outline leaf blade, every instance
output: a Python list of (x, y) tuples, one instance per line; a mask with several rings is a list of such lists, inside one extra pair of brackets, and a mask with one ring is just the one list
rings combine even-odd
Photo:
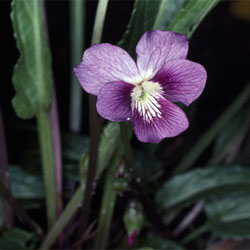
[(12, 101), (12, 104), (17, 114), (20, 118), (27, 119), (33, 117), (40, 109), (48, 110), (50, 105), (52, 86), (51, 55), (46, 40), (43, 24), (43, 20), (41, 8), (41, 1), (25, 0), (13, 0), (11, 6), (12, 9), (11, 14), (11, 18), (14, 31), (14, 35), (20, 55), (17, 63), (14, 68), (13, 73), (12, 80), (16, 93), (16, 94)]
[(156, 197), (156, 203), (164, 209), (171, 209), (179, 207), (180, 208), (191, 203), (211, 196), (211, 195), (228, 193), (229, 191), (246, 190), (250, 190), (250, 185), (249, 181), (250, 175), (250, 170), (246, 168), (243, 168), (236, 166), (232, 167), (211, 167), (200, 169), (195, 169), (183, 174), (179, 174), (168, 181), (164, 184), (160, 191), (157, 192)]

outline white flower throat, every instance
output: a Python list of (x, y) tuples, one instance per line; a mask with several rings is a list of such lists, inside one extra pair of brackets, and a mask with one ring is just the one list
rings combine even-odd
[(154, 116), (155, 117), (161, 118), (162, 112), (161, 114), (160, 107), (161, 107), (158, 101), (158, 97), (162, 97), (162, 92), (163, 94), (162, 87), (158, 84), (160, 83), (149, 81), (143, 81), (142, 83), (136, 84), (136, 86), (131, 93), (132, 101), (131, 105), (133, 113), (135, 108), (143, 118), (143, 120), (149, 123), (153, 120)]

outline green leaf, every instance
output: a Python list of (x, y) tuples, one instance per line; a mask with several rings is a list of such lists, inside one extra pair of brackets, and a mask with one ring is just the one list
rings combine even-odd
[(83, 154), (87, 149), (87, 148), (89, 145), (89, 139), (87, 136), (83, 136), (79, 134), (73, 133), (68, 133), (64, 135), (63, 136), (63, 156), (65, 160), (74, 161), (78, 163), (81, 158)]
[(117, 44), (126, 49), (131, 55), (135, 55), (135, 47), (141, 36), (145, 31), (158, 29), (163, 30), (171, 30), (180, 33), (185, 34), (189, 38), (209, 11), (220, 1), (218, 0), (189, 0), (191, 1), (183, 0), (136, 0), (132, 14), (129, 23), (121, 41)]
[(193, 33), (200, 23), (208, 13), (219, 1), (220, 0), (189, 0), (183, 9), (179, 10), (171, 22), (171, 23), (168, 28), (170, 30), (180, 33), (185, 34), (189, 39)]
[(176, 12), (182, 8), (184, 4), (187, 0), (153, 0), (155, 1), (149, 0), (136, 0), (134, 6), (129, 23), (121, 41), (117, 44), (127, 50), (130, 53), (134, 55), (135, 51), (135, 47), (140, 38), (145, 31), (155, 29), (166, 29)]
[(50, 104), (52, 85), (51, 58), (50, 52), (46, 42), (45, 32), (44, 32), (41, 1), (39, 0), (13, 0), (11, 5), (12, 7), (11, 18), (14, 31), (14, 36), (16, 40), (17, 46), (20, 53), (20, 57), (14, 68), (12, 80), (16, 91), (16, 94), (13, 100), (13, 106), (18, 116), (24, 119), (30, 118), (36, 114), (40, 110), (48, 110)]
[(19, 199), (41, 199), (45, 197), (45, 193), (44, 186), (41, 176), (28, 173), (21, 168), (17, 166), (10, 166), (11, 186), (12, 195), (16, 198)]
[[(145, 237), (140, 237), (136, 242), (135, 248), (141, 249), (141, 250), (146, 248), (147, 249), (155, 249), (174, 250), (181, 250), (185, 249), (181, 246), (172, 241), (165, 239), (155, 235), (149, 235)], [(148, 246), (144, 248), (138, 246)]]
[(0, 238), (0, 249), (26, 249), (24, 250), (30, 249), (34, 249), (36, 240), (37, 240), (35, 234), (33, 233), (28, 232), (18, 228), (13, 228), (3, 233)]
[(208, 162), (211, 164), (216, 164), (220, 162), (226, 156), (228, 151), (230, 152), (230, 148), (234, 147), (235, 149), (235, 144), (239, 139), (240, 138), (244, 138), (244, 136), (247, 132), (248, 128), (248, 123), (249, 117), (248, 119), (249, 113), (249, 107), (247, 107), (240, 112), (239, 112), (231, 122), (226, 124), (223, 129), (216, 138), (215, 144), (214, 147), (214, 151), (210, 161)]
[[(114, 152), (117, 147), (121, 142), (120, 135), (120, 130), (119, 123), (115, 122), (109, 122), (104, 129), (102, 134), (101, 137), (98, 151), (97, 170), (97, 175), (96, 173), (97, 178), (98, 178), (109, 162)], [(84, 171), (86, 172), (88, 168), (89, 155), (88, 148), (82, 158), (82, 162), (81, 165)]]
[[(120, 135), (120, 128), (118, 123), (113, 122), (109, 122), (104, 129), (100, 140), (100, 144), (98, 156), (97, 166), (97, 170), (96, 179), (100, 176), (109, 163), (114, 152), (121, 143), (119, 133)], [(61, 231), (72, 217), (81, 204), (85, 190), (86, 176), (83, 175), (82, 182), (76, 190), (73, 196), (65, 208), (62, 214), (56, 222), (52, 228), (47, 235), (43, 243), (42, 244), (40, 249), (49, 248), (54, 242)], [(82, 168), (86, 173), (88, 165), (88, 149), (82, 158), (81, 165)]]
[(156, 195), (156, 201), (158, 205), (164, 209), (167, 209), (185, 206), (200, 199), (206, 198), (212, 195), (218, 194), (227, 193), (231, 191), (243, 190), (250, 190), (250, 184), (249, 180), (250, 176), (250, 169), (238, 167), (210, 167), (202, 169), (198, 169), (192, 170), (187, 173), (178, 175), (167, 181)]
[(182, 157), (180, 161), (176, 166), (174, 170), (174, 174), (178, 173), (183, 172), (193, 166), (193, 165), (198, 158), (203, 152), (213, 141), (218, 134), (220, 132), (223, 130), (227, 123), (231, 122), (238, 113), (248, 106), (247, 104), (250, 96), (250, 81), (241, 91), (235, 98), (231, 103), (225, 110), (214, 122), (196, 142), (191, 147), (186, 154)]
[(208, 222), (210, 230), (216, 234), (224, 237), (228, 237), (236, 239), (250, 238), (250, 197), (249, 193), (238, 192), (222, 197), (216, 197), (208, 201), (205, 205), (205, 211), (208, 217)]

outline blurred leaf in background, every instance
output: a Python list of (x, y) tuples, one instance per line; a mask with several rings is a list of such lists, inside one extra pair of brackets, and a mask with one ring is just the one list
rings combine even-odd
[(22, 249), (26, 250), (31, 249), (35, 249), (35, 246), (37, 239), (34, 233), (31, 233), (19, 228), (13, 228), (3, 233), (0, 238), (0, 249)]
[(250, 176), (250, 169), (237, 166), (231, 167), (208, 167), (201, 169), (197, 169), (191, 170), (186, 173), (177, 175), (165, 183), (161, 189), (156, 193), (156, 203), (160, 208), (165, 209), (169, 209), (180, 208), (189, 205), (198, 200), (206, 198), (213, 195), (218, 194), (218, 195), (223, 193), (227, 195), (231, 192), (239, 190), (250, 190), (250, 184), (249, 180)]
[(205, 203), (205, 211), (208, 217), (208, 222), (209, 228), (213, 233), (224, 238), (238, 239), (236, 240), (250, 238), (250, 192), (236, 192), (234, 193), (227, 193), (227, 195), (212, 198)]

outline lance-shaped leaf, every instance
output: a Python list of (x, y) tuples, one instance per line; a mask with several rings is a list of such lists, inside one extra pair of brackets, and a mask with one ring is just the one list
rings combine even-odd
[(170, 30), (184, 34), (190, 37), (195, 30), (203, 19), (207, 14), (220, 0), (189, 0), (191, 1), (183, 0), (136, 0), (134, 6), (129, 23), (121, 41), (117, 44), (129, 51), (132, 55), (135, 55), (135, 47), (139, 39), (144, 32), (148, 30), (153, 30), (157, 29), (166, 30)]
[(200, 23), (208, 13), (219, 1), (220, 0), (191, 0), (186, 3), (186, 4), (184, 8), (178, 11), (168, 27), (168, 29), (176, 32), (184, 34), (189, 38), (193, 33)]
[(249, 180), (250, 176), (250, 169), (236, 166), (234, 167), (211, 167), (200, 169), (192, 170), (186, 173), (177, 175), (165, 183), (156, 195), (156, 203), (164, 209), (179, 208), (192, 203), (200, 199), (204, 199), (216, 194), (226, 194), (231, 191), (247, 190), (250, 191), (250, 184)]
[(142, 34), (146, 31), (158, 28), (159, 29), (166, 29), (172, 19), (177, 11), (182, 8), (187, 0), (153, 0), (155, 1), (149, 0), (136, 0), (134, 6), (129, 23), (121, 41), (117, 44), (127, 50), (132, 54), (136, 53), (135, 52), (135, 47)]
[(221, 236), (226, 237), (237, 239), (241, 239), (250, 238), (250, 199), (249, 192), (236, 192), (225, 196), (219, 197), (215, 197), (208, 201), (205, 205), (205, 211), (208, 217), (208, 221), (209, 229), (216, 234)]
[(47, 45), (43, 24), (43, 17), (41, 9), (42, 9), (40, 0), (12, 0), (12, 7), (11, 18), (18, 49), (20, 53), (20, 57), (16, 65), (15, 65), (12, 79), (16, 93), (16, 94), (13, 100), (13, 105), (16, 112), (19, 117), (25, 119), (30, 118), (36, 114), (40, 110), (48, 110), (50, 104), (52, 84), (51, 57), (49, 49)]

